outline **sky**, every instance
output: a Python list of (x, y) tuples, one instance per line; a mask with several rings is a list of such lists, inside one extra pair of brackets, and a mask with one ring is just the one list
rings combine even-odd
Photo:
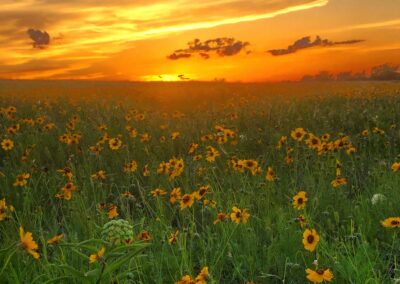
[(256, 82), (267, 81), (296, 80), (307, 74), (315, 74), (323, 70), (335, 73), (348, 71), (355, 72), (368, 71), (374, 66), (386, 63), (400, 64), (400, 0), (204, 0), (200, 1), (178, 0), (18, 0), (0, 0), (0, 78), (13, 79), (68, 79), (154, 81), (207, 80), (224, 79), (228, 81)]

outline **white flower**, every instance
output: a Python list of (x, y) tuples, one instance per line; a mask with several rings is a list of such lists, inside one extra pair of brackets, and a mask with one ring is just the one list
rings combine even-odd
[(376, 193), (378, 194), (374, 194), (371, 199), (372, 204), (374, 205), (378, 203), (382, 202), (386, 200), (386, 196), (382, 194)]

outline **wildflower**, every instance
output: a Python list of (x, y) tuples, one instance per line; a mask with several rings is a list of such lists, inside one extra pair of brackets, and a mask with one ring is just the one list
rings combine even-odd
[(69, 200), (72, 198), (72, 192), (76, 190), (76, 186), (71, 182), (69, 182), (61, 189), (61, 193), (57, 194), (56, 193), (56, 198), (60, 199)]
[(195, 281), (196, 284), (205, 284), (207, 283), (207, 279), (209, 275), (209, 272), (208, 267), (203, 267), (199, 274), (196, 276)]
[(191, 143), (189, 146), (188, 154), (193, 154), (195, 152), (199, 145), (195, 143)]
[(117, 210), (118, 209), (116, 205), (112, 204), (110, 206), (109, 204), (108, 213), (108, 218), (111, 219), (112, 219), (118, 216), (119, 214)]
[(393, 172), (397, 172), (400, 168), (400, 162), (396, 162), (392, 164), (391, 168)]
[(147, 133), (143, 133), (145, 134), (140, 135), (140, 141), (143, 142), (148, 142), (150, 139), (150, 135)]
[(0, 221), (2, 221), (6, 219), (7, 218), (7, 214), (12, 212), (14, 211), (14, 207), (9, 205), (7, 205), (5, 198), (4, 198), (0, 200)]
[(338, 176), (333, 180), (331, 181), (331, 185), (334, 187), (336, 187), (347, 184), (347, 179), (343, 177)]
[(150, 241), (151, 239), (151, 237), (147, 230), (144, 230), (139, 234), (138, 239), (144, 241)]
[(305, 208), (306, 204), (306, 203), (308, 199), (306, 196), (306, 192), (304, 191), (299, 191), (293, 198), (293, 202), (292, 204), (295, 209), (300, 210)]
[(13, 185), (15, 186), (19, 186), (21, 187), (27, 185), (27, 182), (30, 177), (30, 174), (28, 173), (21, 173), (23, 174), (19, 174), (16, 178), (16, 180)]
[(121, 192), (121, 196), (125, 197), (126, 198), (130, 198), (135, 196), (131, 193), (132, 192), (126, 191), (122, 193)]
[(316, 149), (321, 145), (321, 141), (318, 137), (311, 133), (308, 134), (308, 139), (305, 141), (308, 147), (312, 149)]
[(14, 142), (12, 140), (8, 139), (3, 139), (2, 143), (1, 141), (1, 145), (3, 149), (3, 150), (8, 151), (12, 150), (14, 147)]
[(168, 239), (168, 243), (171, 244), (171, 245), (176, 243), (177, 241), (178, 236), (179, 232), (179, 231), (178, 229), (175, 233), (171, 233), (170, 237)]
[(72, 180), (73, 174), (71, 168), (67, 167), (65, 167), (65, 168), (57, 170), (57, 172), (62, 174), (63, 175), (69, 179), (67, 180)]
[(389, 217), (382, 221), (381, 222), (382, 225), (387, 228), (399, 228), (400, 226), (400, 217)]
[(150, 171), (148, 165), (146, 164), (143, 169), (143, 176), (148, 177), (146, 176), (150, 176)]
[(177, 131), (173, 132), (172, 131), (171, 138), (172, 140), (176, 140), (180, 135), (181, 134)]
[(321, 136), (321, 140), (324, 142), (325, 142), (329, 141), (330, 137), (330, 134), (324, 134)]
[(156, 190), (151, 191), (152, 196), (155, 197), (166, 195), (168, 193), (164, 190), (159, 188), (154, 189)]
[(297, 222), (299, 223), (301, 228), (303, 228), (304, 225), (306, 221), (304, 215), (300, 215), (296, 218), (296, 222)]
[(52, 245), (53, 245), (59, 242), (64, 236), (64, 234), (58, 234), (60, 235), (56, 235), (47, 241), (47, 244)]
[(103, 170), (101, 170), (91, 175), (91, 178), (94, 180), (105, 180), (106, 178), (106, 172)]
[(101, 247), (99, 251), (95, 253), (90, 255), (89, 258), (89, 262), (90, 264), (93, 263), (97, 262), (101, 260), (102, 260), (103, 257), (105, 253), (105, 247)]
[(319, 236), (316, 230), (314, 229), (306, 229), (303, 234), (303, 244), (305, 249), (311, 252), (314, 251), (319, 241)]
[(190, 208), (193, 205), (194, 201), (194, 195), (192, 194), (184, 194), (180, 202), (180, 206), (181, 210), (182, 210), (188, 207)]
[(205, 194), (209, 192), (209, 186), (203, 186), (198, 189), (198, 190), (193, 193), (194, 197), (198, 200), (201, 200), (205, 195)]
[(272, 168), (273, 167), (268, 167), (267, 169), (266, 176), (266, 180), (270, 182), (272, 182), (276, 180), (276, 177), (274, 172)]
[(217, 156), (218, 157), (220, 155), (218, 151), (218, 150), (215, 149), (215, 148), (211, 146), (207, 146), (206, 160), (209, 162), (214, 162)]
[(180, 200), (181, 198), (181, 188), (179, 187), (175, 187), (177, 188), (173, 188), (170, 194), (170, 200), (169, 200), (171, 204), (173, 204)]
[(315, 283), (321, 283), (325, 281), (330, 282), (331, 282), (334, 276), (330, 269), (318, 269), (315, 271), (311, 269), (307, 268), (306, 270), (307, 276), (306, 276), (309, 281)]
[(121, 147), (122, 143), (121, 139), (117, 138), (111, 138), (109, 141), (109, 146), (111, 150), (117, 150)]
[(123, 170), (125, 171), (123, 172), (129, 173), (134, 172), (136, 171), (138, 166), (137, 167), (137, 162), (133, 160), (127, 164), (125, 164)]
[(297, 141), (302, 141), (306, 133), (306, 131), (302, 128), (297, 128), (291, 132), (291, 137)]
[(245, 224), (246, 224), (250, 216), (250, 215), (247, 211), (247, 209), (240, 209), (236, 207), (234, 207), (232, 208), (232, 212), (230, 215), (231, 220), (236, 223), (238, 224), (241, 222), (243, 222)]
[(361, 134), (363, 136), (368, 136), (369, 134), (369, 130), (366, 129), (362, 131)]
[(286, 142), (287, 140), (287, 136), (282, 136), (278, 142), (276, 147), (278, 150), (281, 149)]
[(182, 279), (174, 284), (196, 284), (195, 280), (192, 279), (190, 275), (185, 275), (181, 278)]
[(215, 225), (219, 223), (228, 219), (228, 215), (224, 213), (220, 212), (219, 214), (218, 212), (217, 218), (218, 219), (214, 220), (213, 224)]
[(374, 127), (373, 130), (374, 133), (382, 135), (385, 134), (385, 131), (377, 127)]
[(35, 259), (39, 259), (40, 258), (40, 254), (37, 252), (38, 248), (38, 244), (33, 240), (32, 234), (31, 232), (27, 232), (25, 233), (23, 228), (22, 225), (19, 229), (20, 239), (20, 243), (23, 249), (28, 253)]

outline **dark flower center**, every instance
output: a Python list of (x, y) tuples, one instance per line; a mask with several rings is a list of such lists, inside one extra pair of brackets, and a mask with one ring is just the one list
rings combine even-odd
[(314, 236), (313, 235), (309, 235), (307, 238), (307, 242), (311, 244), (314, 242)]

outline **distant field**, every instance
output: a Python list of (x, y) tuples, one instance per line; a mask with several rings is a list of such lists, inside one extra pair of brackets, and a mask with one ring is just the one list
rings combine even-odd
[(335, 283), (391, 283), (400, 277), (399, 263), (400, 191), (400, 82), (325, 82), (266, 84), (216, 83), (158, 83), (38, 81), (0, 81), (0, 283), (299, 283), (331, 281)]

